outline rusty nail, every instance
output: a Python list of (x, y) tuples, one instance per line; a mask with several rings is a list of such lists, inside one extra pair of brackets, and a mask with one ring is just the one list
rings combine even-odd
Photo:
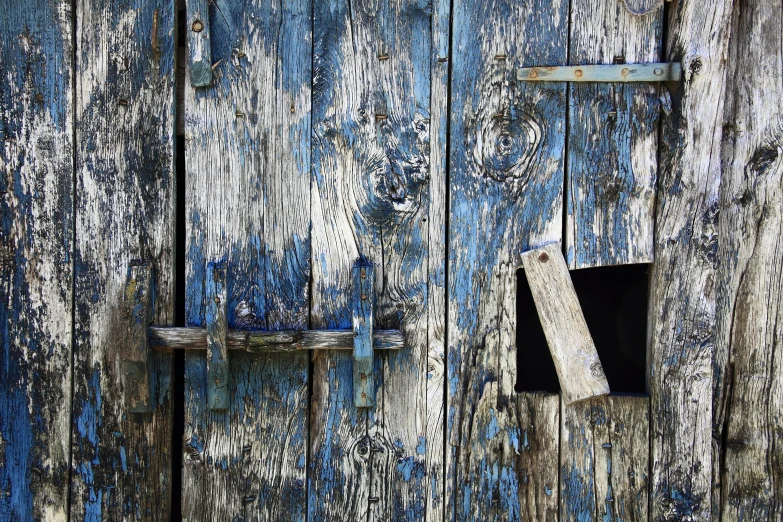
[(221, 381), (219, 380), (221, 379), (217, 378), (215, 380), (215, 384), (218, 384), (219, 385)]
[(379, 502), (379, 498), (377, 497), (369, 497), (368, 500), (370, 502), (374, 502), (372, 503)]
[(578, 70), (575, 70), (574, 74), (576, 78), (581, 78), (583, 75), (583, 71), (580, 69), (576, 69)]
[(387, 119), (387, 115), (383, 114), (376, 114), (375, 117), (376, 121), (386, 120)]
[(387, 54), (379, 54), (377, 57), (379, 61), (385, 61), (389, 59), (389, 55)]
[(124, 99), (120, 99), (118, 102), (119, 105), (122, 106), (126, 106), (128, 105), (128, 101)]
[(613, 118), (617, 116), (617, 111), (610, 111), (606, 114), (611, 118)]
[(242, 118), (246, 115), (244, 113), (240, 111), (236, 111), (236, 117), (238, 117)]
[(536, 70), (534, 69), (529, 72), (529, 78), (537, 78), (538, 74)]
[(367, 294), (363, 294), (365, 293), (361, 294), (361, 298), (362, 300), (366, 300), (367, 298)]
[(219, 296), (215, 296), (214, 295), (213, 300), (216, 304), (220, 304), (220, 298)]
[(507, 55), (505, 54), (498, 54), (494, 56), (494, 59), (498, 61), (505, 61), (507, 57)]
[(295, 106), (292, 104), (290, 107), (290, 111), (292, 114), (295, 113)]
[(361, 270), (361, 277), (362, 279), (366, 279), (366, 270), (367, 269), (363, 268)]
[(222, 61), (222, 59), (220, 59), (211, 66), (211, 70), (213, 70), (214, 71), (219, 65)]
[(200, 33), (204, 28), (204, 24), (199, 20), (195, 20), (192, 24), (192, 30), (195, 32)]
[(539, 261), (543, 263), (546, 263), (549, 259), (549, 257), (547, 253), (544, 252), (539, 255)]
[(493, 115), (493, 119), (502, 119), (504, 115), (503, 114), (502, 112), (498, 112)]
[(243, 52), (239, 51), (237, 54), (238, 59), (239, 58), (242, 58), (246, 56), (247, 55)]
[(628, 76), (629, 72), (630, 72), (628, 68), (623, 68), (621, 72), (621, 73), (624, 77), (627, 76)]

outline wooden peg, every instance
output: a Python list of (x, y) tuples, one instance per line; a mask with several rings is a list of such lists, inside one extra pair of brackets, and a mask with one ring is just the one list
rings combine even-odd
[(559, 243), (551, 243), (522, 254), (522, 265), (534, 299), (536, 307), (558, 375), (563, 399), (568, 404), (609, 393), (609, 387), (593, 341), (586, 323)]

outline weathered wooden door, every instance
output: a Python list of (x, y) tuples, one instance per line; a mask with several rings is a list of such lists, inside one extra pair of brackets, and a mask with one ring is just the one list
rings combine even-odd
[[(779, 520), (781, 513), (780, 401), (780, 336), (781, 124), (774, 112), (783, 96), (780, 0), (729, 1), (457, 0), (0, 0), (0, 334), (0, 521), (273, 520)], [(537, 393), (518, 380), (517, 348), (526, 349), (517, 312), (517, 276), (525, 251), (559, 241), (570, 269), (649, 264), (645, 395), (612, 395), (570, 405), (557, 393)], [(537, 82), (520, 68), (679, 61), (684, 71), (681, 83)], [(287, 341), (304, 331), (347, 330), (371, 311), (373, 327), (402, 337), (394, 349), (375, 350), (362, 380), (353, 353)], [(242, 332), (282, 331), (276, 350), (244, 351)], [(180, 315), (190, 341), (165, 345), (161, 340)], [(130, 382), (149, 395), (149, 404), (129, 408)], [(125, 370), (130, 360), (149, 380)]]

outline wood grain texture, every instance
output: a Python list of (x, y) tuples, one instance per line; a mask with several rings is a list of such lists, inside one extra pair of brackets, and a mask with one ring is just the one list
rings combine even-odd
[(173, 322), (175, 193), (174, 156), (174, 60), (175, 36), (173, 3), (160, 0), (106, 1), (84, 0), (77, 2), (76, 69), (76, 212), (74, 382), (72, 444), (71, 520), (169, 520), (171, 489), (171, 429), (173, 417), (169, 389), (171, 378), (170, 355), (150, 354), (155, 410), (152, 414), (129, 414), (122, 405), (119, 341), (128, 329), (121, 320), (120, 312), (129, 264), (138, 260), (149, 263), (155, 275), (153, 324), (167, 325)]
[(609, 388), (596, 348), (589, 331), (563, 256), (559, 241), (525, 252), (521, 257), (521, 262), (536, 308), (558, 376), (563, 401), (567, 405), (577, 401), (608, 394)]
[(124, 335), (119, 339), (121, 343), (118, 349), (125, 407), (129, 413), (150, 413), (153, 409), (154, 399), (152, 395), (153, 386), (149, 360), (147, 329), (152, 317), (154, 289), (152, 285), (153, 281), (151, 267), (147, 264), (135, 264), (128, 267), (128, 277), (121, 306), (121, 321), (126, 330)]
[(708, 6), (702, 2), (686, 0), (672, 4), (669, 14), (665, 61), (682, 61), (684, 76), (680, 84), (664, 86), (660, 94), (671, 101), (670, 111), (662, 115), (655, 237), (655, 261), (651, 274), (648, 328), (648, 383), (651, 400), (651, 480), (650, 519), (655, 520), (705, 520), (711, 517), (712, 417), (712, 361), (715, 344), (715, 294), (718, 192), (720, 177), (720, 152), (726, 48), (730, 1), (713, 2)]
[(560, 518), (565, 521), (601, 520), (648, 521), (649, 469), (649, 397), (608, 396), (570, 405), (564, 404), (562, 408), (560, 468)]
[[(657, 142), (659, 105), (657, 84), (572, 83), (569, 92), (569, 124), (565, 243), (568, 263), (570, 268), (652, 262), (655, 194), (657, 167)], [(618, 60), (629, 64), (655, 62), (659, 59), (663, 9), (643, 17), (633, 15), (619, 2), (593, 2), (589, 0), (572, 0), (571, 8), (569, 63), (573, 65), (610, 64)]]
[(559, 520), (559, 485), (560, 415), (560, 398), (558, 394), (524, 392), (517, 395), (515, 402), (520, 431), (518, 445), (516, 466), (519, 486), (520, 520), (551, 522)]
[(406, 339), (406, 349), (376, 357), (376, 409), (368, 413), (353, 406), (351, 355), (325, 352), (314, 355), (309, 494), (309, 520), (360, 519), (424, 519), (429, 487), (425, 462), (427, 448), (428, 262), (429, 173), (431, 17), (428, 2), (395, 1), (373, 5), (334, 1), (315, 3), (314, 23), (315, 39), (313, 110), (313, 288), (311, 322), (314, 328), (350, 327), (350, 272), (354, 260), (362, 256), (375, 264), (377, 328), (401, 327)]
[(561, 239), (562, 199), (566, 101), (564, 84), (516, 83), (516, 70), (521, 67), (565, 63), (567, 50), (568, 3), (564, 2), (533, 1), (524, 3), (501, 0), (482, 2), (456, 0), (453, 5), (452, 24), (454, 46), (452, 50), (450, 161), (450, 220), (448, 289), (447, 442), (447, 520), (518, 520), (520, 513), (517, 455), (521, 422), (512, 406), (516, 377), (515, 318), (516, 270), (526, 249)]
[(354, 404), (356, 408), (373, 408), (375, 404), (374, 363), (374, 354), (372, 345), (375, 295), (374, 286), (374, 266), (360, 258), (352, 268), (352, 318), (354, 337), (353, 362), (353, 380)]
[(229, 363), (227, 341), (227, 289), (226, 268), (222, 262), (208, 262), (205, 275), (205, 293), (204, 300), (207, 337), (207, 352), (206, 356), (207, 374), (207, 403), (211, 410), (227, 410), (230, 403), (229, 378)]
[(72, 15), (70, 1), (36, 0), (28, 2), (3, 2), (0, 14), (0, 329), (2, 340), (0, 362), (0, 519), (12, 522), (35, 520), (67, 521), (68, 492), (72, 338), (73, 226), (73, 98)]
[(429, 270), (428, 291), (428, 311), (427, 406), (427, 439), (426, 454), (428, 489), (426, 520), (430, 522), (442, 522), (445, 516), (444, 445), (446, 411), (446, 347), (445, 340), (446, 318), (446, 230), (448, 167), (449, 69), (451, 25), (451, 0), (437, 0), (432, 3), (432, 44), (430, 64), (431, 76), (430, 111), (430, 207), (428, 225)]
[[(310, 277), (310, 95), (312, 51), (312, 6), (309, 0), (283, 1), (210, 2), (212, 59), (215, 64), (212, 87), (201, 89), (186, 86), (185, 128), (187, 183), (187, 255), (186, 318), (189, 326), (204, 326), (204, 262), (222, 260), (226, 263), (228, 327), (236, 329), (303, 329), (308, 327), (308, 284)], [(203, 354), (186, 354), (185, 468), (183, 475), (183, 520), (303, 520), (305, 516), (307, 444), (308, 353), (255, 355), (231, 352), (229, 363), (231, 403), (225, 413), (207, 410), (206, 360)]]
[(783, 43), (781, 36), (783, 5), (780, 0), (734, 3), (727, 78), (719, 220), (718, 345), (715, 363), (722, 386), (716, 388), (725, 404), (725, 414), (718, 433), (722, 442), (721, 475), (714, 478), (720, 485), (721, 521), (770, 521), (783, 519), (783, 392), (783, 237), (783, 120), (779, 109), (783, 103)]

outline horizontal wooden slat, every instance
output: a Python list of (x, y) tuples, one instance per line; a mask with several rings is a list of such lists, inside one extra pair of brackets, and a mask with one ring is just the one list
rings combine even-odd
[[(285, 352), (308, 350), (353, 350), (353, 331), (349, 329), (327, 330), (307, 330), (251, 331), (230, 329), (227, 334), (227, 346), (229, 350), (245, 350), (252, 353)], [(195, 350), (207, 350), (207, 330), (203, 328), (171, 327), (150, 327), (148, 333), (150, 348), (159, 351), (169, 351), (174, 349)], [(373, 334), (373, 350), (394, 350), (404, 348), (404, 339), (402, 333), (396, 330), (375, 330)]]

